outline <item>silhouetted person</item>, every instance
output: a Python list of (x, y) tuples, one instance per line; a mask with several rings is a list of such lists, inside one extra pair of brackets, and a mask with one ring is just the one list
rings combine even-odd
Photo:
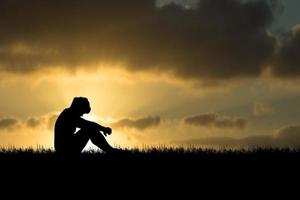
[[(102, 131), (105, 136), (111, 134), (112, 130), (108, 127), (104, 127), (94, 122), (89, 121), (82, 118), (83, 114), (88, 114), (91, 110), (89, 102), (87, 98), (79, 97), (75, 97), (70, 107), (65, 109), (59, 116), (55, 124), (55, 139), (54, 144), (56, 152), (63, 153), (80, 153), (84, 148), (89, 140), (94, 144), (106, 152), (112, 152), (116, 150), (111, 146), (108, 143), (104, 137), (101, 133)], [(78, 128), (81, 129), (75, 133), (77, 127)]]

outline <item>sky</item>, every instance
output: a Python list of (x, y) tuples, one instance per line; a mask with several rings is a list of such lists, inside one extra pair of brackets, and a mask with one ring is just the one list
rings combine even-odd
[[(205, 147), (255, 147), (259, 146), (286, 147), (300, 147), (300, 141), (300, 29), (299, 0), (164, 0), (128, 0), (124, 1), (68, 0), (1, 0), (0, 6), (0, 147), (38, 147), (53, 148), (53, 130), (56, 118), (62, 110), (69, 107), (74, 97), (83, 96), (89, 99), (92, 110), (84, 119), (96, 121), (102, 125), (112, 127), (114, 133), (106, 139), (116, 147), (140, 147), (160, 145), (167, 146), (189, 145)], [(86, 148), (95, 148), (90, 142)]]

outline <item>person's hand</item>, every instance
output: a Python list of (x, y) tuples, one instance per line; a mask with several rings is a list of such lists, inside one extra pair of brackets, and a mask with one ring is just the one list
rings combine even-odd
[(112, 133), (112, 129), (108, 127), (105, 127), (105, 129), (103, 131), (104, 136), (110, 135)]

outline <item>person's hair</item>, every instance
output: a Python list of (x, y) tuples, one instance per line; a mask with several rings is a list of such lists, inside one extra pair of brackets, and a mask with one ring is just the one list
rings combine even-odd
[(73, 109), (79, 112), (84, 113), (89, 113), (91, 109), (90, 110), (90, 105), (88, 99), (84, 97), (75, 97), (72, 102), (71, 107)]

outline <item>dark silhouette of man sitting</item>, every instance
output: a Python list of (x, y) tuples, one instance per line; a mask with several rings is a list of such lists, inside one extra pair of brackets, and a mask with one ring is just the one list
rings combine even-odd
[[(94, 122), (89, 121), (82, 118), (83, 114), (88, 114), (91, 110), (89, 102), (87, 98), (81, 97), (75, 97), (70, 107), (65, 109), (59, 116), (55, 124), (55, 135), (54, 144), (56, 152), (60, 153), (64, 153), (73, 154), (80, 153), (84, 148), (89, 140), (104, 151), (108, 153), (115, 151), (113, 147), (109, 145), (104, 136), (112, 134), (111, 128), (102, 126)], [(75, 133), (77, 127), (78, 128), (81, 129)], [(103, 132), (103, 135), (100, 133)]]

